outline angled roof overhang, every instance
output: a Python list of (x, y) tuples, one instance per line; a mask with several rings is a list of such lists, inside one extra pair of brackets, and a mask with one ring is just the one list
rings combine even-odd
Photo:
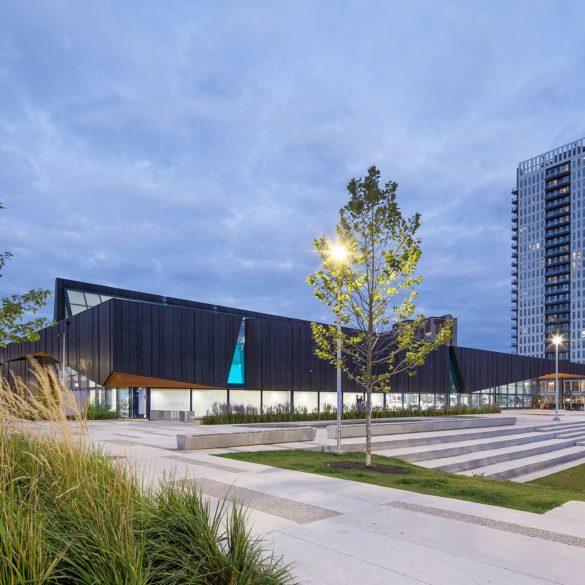
[(104, 385), (105, 387), (116, 388), (138, 387), (149, 388), (186, 389), (219, 389), (218, 387), (206, 386), (192, 382), (173, 380), (155, 377), (138, 375), (119, 371), (114, 371), (108, 377)]
[[(581, 379), (585, 378), (585, 375), (572, 374), (562, 373), (559, 372), (558, 376), (560, 380), (561, 379)], [(550, 374), (548, 374), (535, 378), (538, 380), (555, 380), (556, 376), (555, 372)]]

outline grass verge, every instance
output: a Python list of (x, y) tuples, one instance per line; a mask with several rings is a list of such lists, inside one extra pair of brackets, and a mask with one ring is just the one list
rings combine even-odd
[(543, 513), (570, 500), (585, 501), (585, 483), (580, 484), (571, 481), (569, 490), (562, 487), (532, 483), (525, 484), (508, 481), (499, 481), (476, 477), (471, 477), (440, 472), (413, 465), (401, 460), (377, 455), (373, 456), (373, 464), (397, 466), (407, 470), (407, 473), (392, 474), (361, 470), (333, 468), (328, 465), (333, 462), (346, 461), (362, 462), (365, 456), (360, 453), (352, 453), (340, 456), (334, 454), (302, 450), (288, 450), (222, 454), (217, 456), (293, 470), (305, 472), (427, 494), (452, 498), (538, 513)]
[(531, 484), (541, 486), (545, 486), (560, 490), (579, 491), (585, 490), (585, 464), (582, 464), (532, 481)]

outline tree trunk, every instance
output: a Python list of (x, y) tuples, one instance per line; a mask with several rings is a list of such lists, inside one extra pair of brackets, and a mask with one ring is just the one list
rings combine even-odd
[(366, 466), (371, 468), (372, 462), (372, 435), (371, 428), (372, 420), (371, 416), (372, 410), (371, 406), (372, 404), (371, 396), (372, 394), (372, 390), (369, 386), (366, 393)]

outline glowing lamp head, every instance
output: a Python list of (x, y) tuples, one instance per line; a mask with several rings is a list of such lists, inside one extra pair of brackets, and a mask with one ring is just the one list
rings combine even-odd
[(348, 250), (346, 246), (340, 243), (333, 243), (329, 248), (329, 257), (332, 261), (337, 263), (341, 263), (346, 261), (348, 257)]
[(562, 336), (557, 334), (552, 336), (552, 343), (556, 346), (558, 346), (562, 344), (563, 340)]

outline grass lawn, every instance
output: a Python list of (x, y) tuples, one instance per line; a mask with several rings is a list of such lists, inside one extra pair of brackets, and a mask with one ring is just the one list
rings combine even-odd
[(578, 500), (585, 501), (585, 465), (551, 476), (553, 478), (573, 472), (570, 479), (561, 479), (552, 484), (545, 484), (546, 478), (525, 484), (508, 481), (499, 481), (440, 472), (413, 465), (401, 460), (374, 455), (373, 460), (374, 464), (391, 465), (406, 469), (407, 473), (390, 474), (364, 470), (334, 468), (328, 465), (332, 462), (347, 461), (363, 462), (365, 457), (362, 453), (352, 453), (340, 456), (334, 454), (302, 450), (256, 452), (223, 454), (218, 456), (276, 467), (328, 476), (428, 494), (465, 500), (538, 513), (543, 513), (570, 500)]
[(585, 489), (585, 464), (582, 464), (551, 475), (540, 478), (531, 482), (532, 484), (540, 486), (545, 486), (556, 489), (561, 490), (579, 491), (583, 492)]

